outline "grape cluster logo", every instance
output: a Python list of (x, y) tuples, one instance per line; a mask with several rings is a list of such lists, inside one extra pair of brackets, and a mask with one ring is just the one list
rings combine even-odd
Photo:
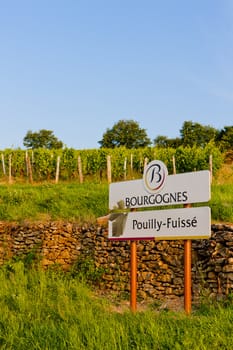
[(144, 184), (145, 188), (149, 193), (153, 193), (158, 192), (162, 189), (166, 181), (166, 178), (168, 174), (168, 171), (166, 166), (163, 162), (158, 160), (154, 160), (147, 165), (144, 170), (143, 179)]

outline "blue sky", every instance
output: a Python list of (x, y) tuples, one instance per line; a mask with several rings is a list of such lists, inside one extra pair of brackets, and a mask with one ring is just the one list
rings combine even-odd
[(221, 129), (225, 126), (233, 125), (233, 0), (227, 0), (165, 0), (161, 1), (153, 0), (65, 0), (0, 0), (0, 149), (23, 147), (23, 139), (28, 130), (37, 131), (44, 129), (52, 130), (56, 136), (68, 147), (79, 149), (98, 148), (104, 132), (121, 119), (132, 119), (138, 122), (140, 127), (145, 129), (151, 140), (160, 134), (169, 137), (179, 137), (183, 122), (189, 120)]

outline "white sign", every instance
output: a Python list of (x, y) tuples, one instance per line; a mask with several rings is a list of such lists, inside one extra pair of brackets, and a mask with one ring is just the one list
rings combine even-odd
[(209, 238), (211, 234), (211, 222), (210, 207), (200, 207), (196, 208), (186, 208), (163, 210), (143, 211), (123, 213), (111, 213), (108, 224), (109, 239), (116, 240), (128, 240), (132, 239), (136, 240), (151, 239), (165, 240), (184, 239), (194, 239)]
[(157, 176), (157, 181), (159, 184), (158, 189), (156, 188), (153, 192), (153, 187), (150, 182), (150, 190), (148, 187), (149, 182), (145, 183), (145, 171), (144, 174), (144, 179), (116, 182), (109, 185), (109, 209), (111, 210), (116, 209), (137, 208), (185, 204), (189, 203), (208, 202), (210, 199), (210, 171), (206, 170), (166, 176), (163, 171), (160, 173), (158, 168), (151, 175), (151, 180), (153, 180), (153, 176)]

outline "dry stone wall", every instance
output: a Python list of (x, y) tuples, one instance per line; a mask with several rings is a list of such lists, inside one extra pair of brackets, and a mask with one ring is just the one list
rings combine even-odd
[[(79, 259), (94, 261), (96, 268), (101, 268), (104, 272), (98, 288), (121, 293), (130, 292), (130, 245), (128, 241), (108, 241), (106, 228), (87, 225), (82, 226), (72, 223), (57, 222), (39, 223), (26, 223), (22, 225), (11, 223), (0, 222), (0, 265), (15, 256), (24, 256), (32, 251), (41, 258), (41, 265), (46, 268), (58, 264), (62, 269), (67, 270)], [(149, 298), (158, 299), (183, 297), (184, 258), (183, 241), (137, 241), (138, 279), (138, 296), (144, 299)], [(229, 294), (233, 289), (233, 225), (214, 224), (212, 228), (211, 239), (192, 240), (192, 291), (194, 299), (204, 295), (221, 296)]]

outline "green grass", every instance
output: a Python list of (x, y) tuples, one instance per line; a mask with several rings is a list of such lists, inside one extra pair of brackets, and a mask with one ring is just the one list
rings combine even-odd
[(212, 197), (210, 203), (211, 209), (212, 219), (219, 222), (226, 222), (233, 223), (233, 184), (217, 184), (212, 186)]
[[(42, 220), (64, 220), (80, 222), (87, 222), (91, 224), (95, 222), (96, 218), (108, 214), (108, 184), (86, 183), (82, 184), (72, 183), (64, 183), (62, 184), (40, 184), (36, 185), (24, 184), (0, 185), (0, 220), (7, 221)], [(233, 184), (218, 184), (216, 183), (212, 185), (212, 197), (210, 203), (212, 214), (212, 218), (213, 222), (233, 222)]]
[(233, 348), (233, 326), (232, 322), (233, 316), (233, 305), (230, 297), (225, 303), (213, 304), (204, 304), (188, 316), (183, 312), (159, 311), (149, 306), (146, 311), (133, 313), (129, 311), (114, 312), (109, 301), (102, 296), (101, 298), (79, 280), (71, 275), (56, 271), (42, 271), (34, 268), (26, 269), (22, 261), (10, 262), (0, 268), (0, 306), (1, 310), (0, 317), (0, 349), (14, 350), (37, 349), (49, 349), (60, 350), (69, 349), (108, 350), (118, 349), (127, 350), (131, 349), (146, 350), (156, 349), (165, 350), (173, 349), (214, 350), (224, 349), (229, 350)]
[(86, 222), (93, 223), (98, 216), (105, 215), (108, 209), (108, 186), (103, 184), (81, 184), (70, 183), (68, 184), (48, 184), (32, 185), (28, 184), (0, 185), (0, 220), (18, 221), (27, 220), (58, 220), (60, 219), (79, 222)]

